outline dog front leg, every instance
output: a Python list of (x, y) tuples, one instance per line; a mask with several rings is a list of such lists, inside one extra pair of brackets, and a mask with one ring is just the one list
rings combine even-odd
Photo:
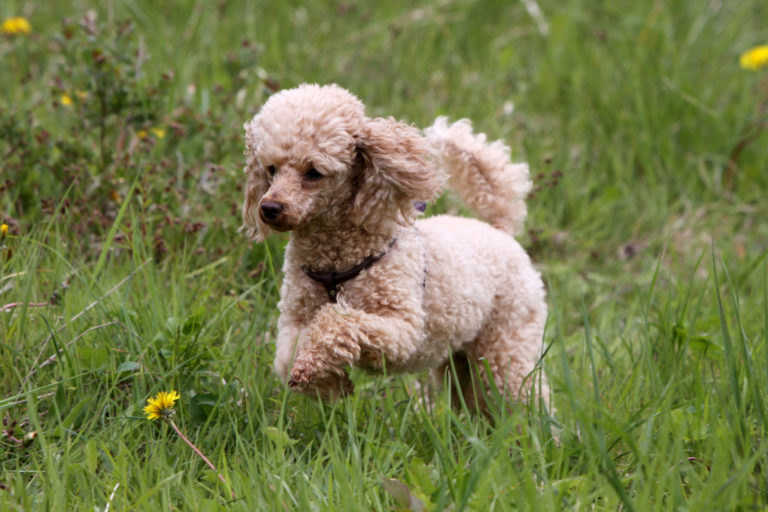
[(338, 385), (343, 395), (351, 385), (345, 369), (361, 362), (372, 368), (381, 368), (382, 360), (397, 366), (407, 365), (416, 352), (421, 323), (414, 312), (384, 316), (372, 314), (334, 304), (323, 307), (301, 337), (288, 383), (293, 389), (307, 393), (319, 391), (324, 395), (329, 384)]
[(331, 308), (337, 309), (337, 305), (322, 307), (312, 321), (300, 334), (288, 382), (289, 387), (294, 390), (312, 396), (319, 394), (322, 399), (328, 400), (352, 393), (353, 385), (348, 376), (347, 368), (355, 363), (359, 356), (360, 350), (356, 334), (340, 318), (338, 313), (327, 311)]
[(301, 329), (299, 324), (288, 319), (287, 315), (281, 315), (278, 321), (278, 331), (276, 345), (276, 351), (274, 363), (274, 369), (281, 381), (285, 384), (292, 366), (295, 355)]
[[(308, 326), (292, 322), (285, 316), (281, 316), (278, 322), (278, 332), (274, 365), (275, 372), (283, 383), (287, 383), (293, 389), (313, 396), (319, 393), (323, 399), (328, 400), (351, 393), (353, 389), (353, 385), (343, 368), (311, 368), (307, 361), (309, 357), (305, 356), (304, 362), (299, 362), (300, 347), (305, 346), (309, 343), (307, 333)], [(306, 375), (305, 379), (297, 378), (297, 375)], [(320, 362), (321, 358), (315, 358), (313, 362)], [(305, 372), (298, 371), (299, 368), (304, 368)]]

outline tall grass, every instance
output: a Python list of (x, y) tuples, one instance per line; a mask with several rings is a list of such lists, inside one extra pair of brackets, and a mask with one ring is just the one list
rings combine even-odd
[[(738, 54), (767, 40), (764, 2), (539, 2), (544, 21), (533, 18), (522, 2), (476, 1), (309, 3), (114, 0), (93, 7), (92, 2), (7, 1), (0, 5), (0, 17), (25, 16), (33, 26), (31, 35), (0, 37), (0, 219), (10, 226), (0, 254), (0, 509), (385, 510), (400, 508), (439, 510), (751, 510), (768, 506), (766, 423), (768, 408), (768, 288), (765, 130), (766, 74), (739, 69)], [(288, 393), (271, 372), (283, 237), (252, 245), (238, 234), (243, 124), (274, 89), (312, 81), (340, 83), (363, 98), (371, 115), (392, 115), (424, 127), (437, 115), (472, 118), (477, 129), (510, 142), (516, 159), (530, 161), (536, 190), (530, 201), (529, 230), (522, 238), (548, 281), (550, 312), (542, 364), (551, 379), (555, 411), (523, 405), (489, 419), (451, 408), (447, 393), (422, 403), (411, 378), (354, 375), (356, 394), (331, 405)], [(163, 422), (151, 423), (141, 413), (148, 397), (173, 388), (181, 393), (174, 420), (223, 475), (226, 485)], [(428, 213), (465, 211), (450, 196), (429, 207)], [(95, 49), (120, 71), (107, 75)], [(99, 91), (115, 100), (96, 109)]]

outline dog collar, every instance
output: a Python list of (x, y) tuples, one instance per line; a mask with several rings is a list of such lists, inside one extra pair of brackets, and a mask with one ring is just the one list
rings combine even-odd
[(307, 276), (323, 285), (332, 303), (337, 303), (338, 288), (340, 285), (356, 277), (364, 270), (369, 268), (387, 254), (388, 250), (395, 244), (396, 239), (393, 239), (388, 245), (386, 250), (377, 255), (372, 255), (367, 257), (359, 264), (343, 272), (315, 272), (304, 266), (300, 267)]

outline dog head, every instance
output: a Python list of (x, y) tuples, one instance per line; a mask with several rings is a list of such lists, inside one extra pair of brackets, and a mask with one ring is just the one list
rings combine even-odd
[(427, 143), (419, 130), (391, 119), (371, 119), (366, 117), (363, 104), (352, 94), (338, 86), (303, 85), (297, 88), (280, 92), (269, 99), (252, 121), (246, 124), (247, 181), (243, 211), (244, 228), (249, 237), (260, 241), (272, 231), (290, 231), (316, 221), (331, 225), (341, 220), (350, 221), (368, 231), (374, 231), (392, 223), (409, 224), (417, 214), (412, 201), (429, 201), (441, 191), (443, 179), (430, 159)]

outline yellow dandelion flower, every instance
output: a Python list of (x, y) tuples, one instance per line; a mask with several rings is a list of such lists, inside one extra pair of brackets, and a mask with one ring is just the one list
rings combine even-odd
[(153, 134), (159, 139), (161, 139), (165, 137), (165, 130), (162, 128), (158, 127), (154, 127), (150, 129)]
[(145, 139), (149, 136), (148, 135), (147, 131), (142, 129), (137, 132), (137, 135), (139, 139)]
[(73, 102), (72, 98), (68, 95), (67, 94), (63, 94), (60, 98), (60, 103), (64, 106), (70, 106), (74, 103)]
[(175, 401), (179, 399), (180, 395), (174, 389), (170, 392), (159, 392), (155, 398), (151, 398), (147, 399), (148, 405), (143, 409), (149, 420), (162, 419), (170, 418), (174, 413), (174, 408)]
[(5, 19), (0, 27), (0, 31), (4, 34), (11, 35), (27, 34), (31, 32), (31, 27), (28, 21), (22, 17), (14, 17)]
[(7, 235), (9, 228), (10, 227), (6, 224), (4, 222), (1, 226), (0, 224), (0, 236), (4, 237)]
[(753, 48), (742, 54), (739, 61), (742, 68), (746, 69), (755, 70), (768, 66), (768, 45), (762, 45)]

